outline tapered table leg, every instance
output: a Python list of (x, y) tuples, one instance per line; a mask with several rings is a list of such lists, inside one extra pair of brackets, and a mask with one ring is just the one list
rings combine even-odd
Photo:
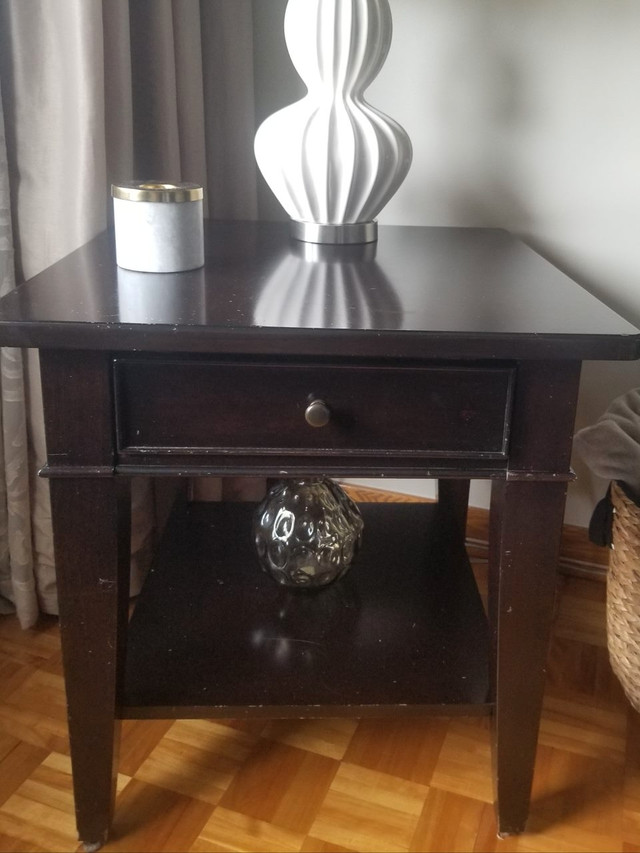
[(50, 481), (60, 610), (60, 624), (68, 706), (69, 731), (77, 823), (79, 836), (86, 849), (98, 849), (107, 839), (114, 806), (119, 723), (116, 719), (118, 684), (122, 671), (127, 616), (130, 540), (129, 482), (110, 477), (98, 478), (63, 478)]
[(466, 532), (466, 525), (468, 509), (470, 483), (470, 479), (439, 479), (438, 484), (438, 503), (443, 515), (447, 518), (452, 519), (464, 542)]
[(523, 831), (527, 820), (545, 678), (546, 659), (557, 583), (557, 563), (567, 483), (549, 482), (501, 482), (492, 486), (489, 607), (493, 633), (493, 690), (495, 705), (493, 724), (493, 752), (499, 834), (504, 835)]

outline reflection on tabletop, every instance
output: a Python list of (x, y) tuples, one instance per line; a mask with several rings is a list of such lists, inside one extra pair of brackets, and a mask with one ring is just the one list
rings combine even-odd
[(266, 278), (266, 282), (256, 300), (253, 319), (256, 325), (271, 327), (362, 329), (373, 328), (380, 311), (397, 321), (391, 328), (398, 328), (401, 316), (401, 306), (394, 290), (382, 267), (376, 261), (377, 243), (340, 246), (293, 242), (280, 253)]

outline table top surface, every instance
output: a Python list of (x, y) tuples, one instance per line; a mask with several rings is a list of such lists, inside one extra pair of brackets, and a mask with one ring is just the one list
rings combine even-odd
[(173, 274), (138, 273), (116, 267), (112, 233), (105, 233), (0, 299), (0, 344), (54, 348), (304, 355), (477, 358), (628, 359), (640, 357), (640, 331), (508, 232), (498, 229), (438, 227), (380, 226), (378, 243), (345, 247), (308, 244), (290, 239), (287, 223), (245, 222), (205, 222), (206, 261), (203, 269)]

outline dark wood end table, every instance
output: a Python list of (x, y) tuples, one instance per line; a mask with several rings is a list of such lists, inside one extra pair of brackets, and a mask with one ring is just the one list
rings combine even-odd
[[(640, 332), (504, 230), (383, 226), (377, 245), (344, 247), (315, 246), (291, 241), (284, 224), (219, 222), (208, 225), (205, 268), (175, 275), (137, 274), (116, 268), (110, 234), (101, 236), (0, 300), (0, 343), (40, 349), (48, 454), (43, 475), (50, 478), (64, 663), (78, 828), (84, 844), (95, 848), (106, 840), (113, 811), (120, 718), (375, 715), (422, 713), (492, 715), (498, 829), (505, 834), (523, 831), (528, 813), (561, 531), (581, 360), (640, 358)], [(364, 544), (360, 562), (337, 584), (309, 597), (279, 588), (259, 570), (250, 542), (251, 506), (230, 504), (178, 505), (129, 623), (130, 480), (134, 476), (262, 475), (277, 478), (317, 475), (424, 477), (440, 481), (436, 505), (364, 506)], [(470, 478), (492, 480), (489, 613), (485, 617), (464, 549), (464, 528)], [(322, 429), (308, 426), (303, 413), (314, 398), (327, 404), (331, 419)]]

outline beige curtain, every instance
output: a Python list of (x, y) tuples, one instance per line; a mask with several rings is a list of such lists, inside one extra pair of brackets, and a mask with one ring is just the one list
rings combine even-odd
[[(204, 184), (210, 217), (251, 218), (256, 214), (256, 185), (252, 146), (254, 128), (251, 0), (0, 0), (0, 82), (5, 131), (0, 136), (0, 286), (4, 293), (22, 279), (28, 279), (105, 229), (110, 215), (109, 185), (112, 181), (145, 178), (193, 181)], [(55, 578), (47, 483), (36, 476), (45, 454), (37, 353), (3, 350), (1, 363), (2, 435), (0, 482), (0, 607), (12, 603), (24, 627), (34, 623), (39, 610), (56, 613)], [(153, 524), (151, 483), (142, 479), (134, 484), (133, 568), (145, 559)]]
[[(0, 412), (2, 424), (0, 462), (0, 613), (12, 612), (11, 601), (20, 600), (24, 603), (20, 614), (23, 625), (32, 624), (37, 617), (38, 610), (36, 600), (31, 541), (31, 508), (30, 503), (22, 352), (15, 348), (1, 348), (0, 353), (0, 383), (1, 401)], [(2, 109), (2, 93), (0, 88), (0, 296), (15, 286), (14, 260), (5, 133)]]

